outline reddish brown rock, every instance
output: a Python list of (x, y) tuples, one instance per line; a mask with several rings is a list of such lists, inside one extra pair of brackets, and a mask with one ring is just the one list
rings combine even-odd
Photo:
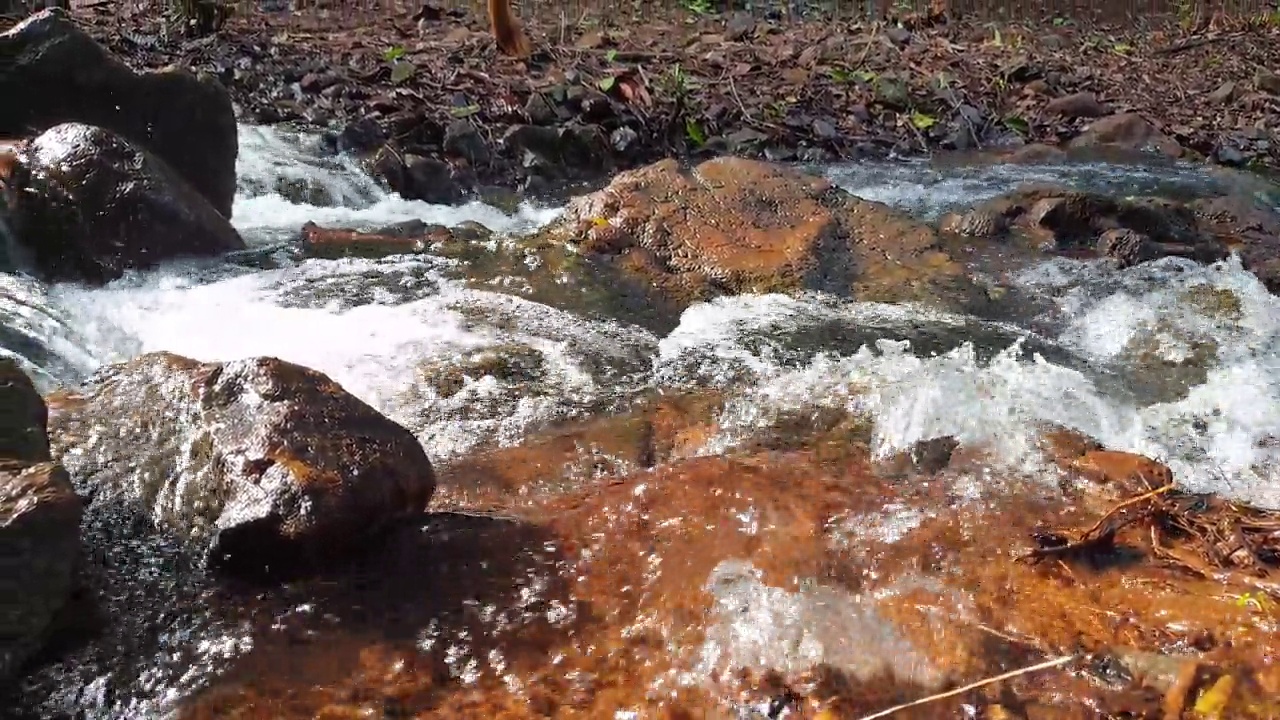
[(423, 513), (436, 486), (432, 467), (413, 435), (348, 393), (324, 374), (270, 357), (223, 363), (203, 363), (167, 353), (154, 353), (99, 372), (81, 403), (64, 403), (51, 420), (56, 455), (64, 461), (80, 489), (94, 499), (90, 512), (108, 512), (122, 507), (145, 515), (159, 528), (176, 533), (217, 564), (233, 567), (288, 569), (291, 562), (306, 565), (338, 556), (399, 518)]
[(963, 213), (949, 213), (939, 220), (941, 231), (974, 238), (991, 240), (1001, 238), (1010, 232), (1024, 243), (1043, 250), (1111, 257), (1123, 268), (1170, 255), (1191, 258), (1201, 262), (1211, 262), (1225, 258), (1229, 250), (1224, 236), (1199, 222), (1192, 206), (1157, 198), (1116, 199), (1105, 195), (1051, 186), (1032, 185), (991, 200)]
[(934, 231), (885, 205), (860, 199), (835, 187), (827, 180), (761, 161), (722, 157), (684, 170), (672, 159), (618, 175), (605, 190), (575, 199), (546, 233), (670, 296), (687, 302), (725, 294), (820, 290), (877, 302), (919, 301), (951, 308), (962, 308), (982, 303), (986, 298), (965, 274), (963, 266), (942, 250)]
[(1143, 116), (1136, 113), (1122, 113), (1104, 117), (1093, 122), (1081, 134), (1070, 141), (1067, 146), (1074, 149), (1104, 147), (1113, 147), (1132, 150), (1153, 150), (1173, 158), (1181, 157), (1186, 152), (1174, 139), (1165, 134)]
[(1071, 118), (1093, 118), (1108, 115), (1112, 112), (1111, 108), (1100, 101), (1093, 92), (1080, 92), (1069, 95), (1058, 97), (1046, 103), (1045, 112)]
[(52, 623), (72, 593), (79, 556), (82, 504), (62, 466), (51, 462), (34, 463), (0, 458), (0, 686), (4, 685), (30, 656), (45, 642)]

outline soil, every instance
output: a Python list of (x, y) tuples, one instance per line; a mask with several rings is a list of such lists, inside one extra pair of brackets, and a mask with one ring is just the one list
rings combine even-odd
[[(1263, 170), (1280, 168), (1280, 24), (1275, 16), (1168, 25), (1162, 29), (1123, 30), (1059, 19), (1026, 25), (918, 15), (884, 23), (796, 22), (737, 14), (710, 14), (655, 18), (614, 28), (586, 19), (570, 25), (529, 17), (534, 53), (526, 62), (498, 55), (482, 14), (453, 9), (367, 13), (310, 9), (235, 15), (215, 35), (189, 40), (166, 30), (162, 14), (98, 3), (74, 10), (95, 37), (135, 66), (153, 68), (176, 62), (217, 74), (229, 88), (245, 122), (288, 122), (327, 130), (334, 149), (445, 159), (459, 185), (471, 189), (489, 184), (536, 192), (660, 159), (729, 153), (808, 162), (953, 151), (1005, 150), (1028, 143), (1065, 144), (1100, 116), (1136, 111), (1177, 142), (1172, 154)], [(518, 130), (523, 125), (546, 126), (551, 135)]]

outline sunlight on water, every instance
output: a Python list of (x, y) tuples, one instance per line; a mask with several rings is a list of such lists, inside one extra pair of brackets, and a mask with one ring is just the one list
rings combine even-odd
[[(1172, 259), (1117, 273), (1097, 263), (1056, 260), (1025, 270), (1014, 281), (1049, 302), (1033, 333), (1019, 327), (903, 305), (849, 302), (818, 295), (725, 297), (690, 307), (664, 338), (627, 323), (593, 319), (511, 295), (468, 288), (453, 275), (455, 261), (423, 254), (373, 260), (303, 261), (259, 271), (210, 260), (175, 263), (95, 289), (65, 284), (48, 289), (26, 278), (0, 274), (0, 351), (18, 355), (44, 385), (77, 384), (100, 365), (163, 349), (209, 362), (269, 354), (318, 369), (413, 431), (436, 463), (486, 443), (512, 444), (553, 421), (609, 412), (646, 390), (720, 390), (728, 396), (714, 436), (701, 451), (710, 454), (732, 449), (789, 414), (827, 408), (870, 419), (874, 452), (883, 457), (922, 440), (949, 435), (991, 451), (993, 474), (1032, 478), (1049, 476), (1036, 444), (1039, 424), (1075, 427), (1111, 446), (1168, 460), (1183, 485), (1280, 508), (1280, 303), (1233, 259), (1207, 269)], [(715, 604), (687, 682), (739, 666), (794, 672), (825, 662), (864, 678), (883, 672), (928, 686), (941, 680), (933, 666), (877, 614), (872, 599), (817, 585), (792, 592), (768, 586), (750, 564), (725, 562), (705, 582)], [(255, 247), (292, 240), (304, 222), (369, 229), (411, 219), (451, 226), (474, 220), (501, 234), (525, 232), (553, 219), (560, 210), (524, 205), (512, 216), (482, 202), (446, 208), (387, 195), (349, 159), (320, 157), (311, 139), (276, 130), (241, 127), (235, 223)], [(849, 191), (927, 216), (998, 194), (1028, 181), (1054, 181), (1118, 192), (1203, 189), (1207, 179), (1189, 166), (992, 166), (938, 170), (919, 164), (869, 164), (826, 169)], [(165, 657), (190, 657), (187, 675), (177, 680), (173, 663), (136, 679), (94, 679), (64, 705), (94, 708), (89, 717), (146, 717), (216, 673), (253, 638), (238, 628), (197, 626), (184, 620), (163, 632)], [(867, 541), (893, 543), (933, 517), (930, 511), (898, 503), (867, 514), (838, 515), (825, 530), (840, 547)], [(426, 627), (417, 642), (449, 646), (448, 672), (466, 682), (505, 670), (502, 653), (477, 655), (478, 639), (433, 634)], [(1169, 400), (1149, 388), (1173, 366), (1191, 368), (1183, 394)], [(980, 474), (951, 479), (961, 501), (1003, 490)], [(752, 533), (760, 519), (744, 513), (742, 531)]]

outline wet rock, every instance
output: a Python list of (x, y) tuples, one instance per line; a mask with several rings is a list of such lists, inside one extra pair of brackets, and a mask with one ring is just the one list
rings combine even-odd
[(418, 374), (420, 381), (442, 398), (452, 397), (467, 384), (490, 376), (503, 383), (528, 384), (539, 382), (546, 374), (545, 358), (541, 351), (528, 346), (513, 344), (503, 344), (467, 353), (460, 357), (430, 363), (420, 368)]
[(1253, 272), (1271, 293), (1280, 293), (1280, 214), (1266, 203), (1249, 196), (1232, 195), (1201, 199), (1191, 202), (1190, 207), (1195, 214), (1198, 225), (1222, 240), (1229, 247), (1238, 251), (1245, 268)]
[(297, 571), (338, 557), (398, 519), (422, 514), (436, 486), (432, 467), (415, 438), (319, 372), (273, 358), (256, 358), (224, 363), (203, 363), (167, 353), (154, 353), (101, 370), (90, 383), (83, 401), (59, 411), (51, 420), (56, 455), (62, 459), (81, 493), (92, 499), (88, 513), (134, 512), (146, 517), (158, 530), (173, 534), (212, 565), (235, 571)]
[(40, 11), (0, 36), (0, 93), (6, 100), (0, 108), (0, 136), (26, 137), (65, 122), (78, 122), (110, 129), (162, 159), (220, 214), (229, 218), (236, 186), (235, 169), (238, 147), (234, 113), (229, 94), (215, 78), (172, 67), (152, 73), (136, 73), (78, 28), (63, 10)]
[(980, 293), (957, 262), (941, 250), (935, 232), (885, 205), (856, 198), (826, 180), (768, 163), (724, 156), (685, 170), (672, 159), (618, 175), (605, 190), (573, 200), (559, 219), (543, 232), (545, 237), (567, 244), (682, 303), (723, 294), (814, 289), (887, 302), (914, 300), (949, 307), (964, 307), (977, 302)]
[(13, 359), (0, 357), (0, 457), (35, 462), (45, 461), (50, 458), (47, 436), (47, 409), (44, 401), (28, 376)]
[(1060, 163), (1066, 160), (1067, 156), (1065, 152), (1059, 148), (1039, 143), (1032, 143), (1018, 148), (1011, 151), (1001, 158), (1005, 162), (1016, 164), (1051, 164)]
[(111, 131), (83, 124), (69, 123), (55, 126), (20, 147), (12, 182), (23, 190), (13, 194), (17, 202), (9, 210), (8, 224), (17, 241), (29, 251), (37, 271), (49, 278), (98, 282), (119, 277), (125, 269), (146, 268), (173, 257), (209, 255), (245, 248), (243, 241), (227, 219), (163, 160)]
[(472, 123), (465, 120), (457, 120), (449, 125), (444, 134), (443, 147), (446, 154), (465, 159), (475, 166), (484, 165), (488, 163), (490, 156), (488, 145)]
[(1101, 118), (1091, 124), (1079, 135), (1067, 144), (1072, 148), (1090, 148), (1100, 146), (1111, 146), (1135, 150), (1153, 150), (1171, 157), (1180, 157), (1185, 153), (1177, 141), (1164, 134), (1145, 118), (1136, 113), (1122, 113)]
[(1101, 102), (1093, 92), (1080, 92), (1050, 100), (1045, 106), (1045, 112), (1071, 118), (1091, 118), (1109, 115), (1112, 111), (1110, 107)]
[(903, 478), (920, 475), (932, 475), (942, 471), (949, 465), (953, 454), (959, 446), (959, 442), (952, 436), (944, 436), (915, 442), (911, 447), (877, 460), (874, 470), (878, 476), (888, 478)]
[(557, 128), (544, 127), (529, 125), (513, 125), (502, 136), (500, 143), (504, 152), (520, 159), (524, 168), (534, 174), (550, 178), (570, 179), (596, 173), (612, 166), (610, 142), (599, 126), (572, 124)]
[(338, 152), (358, 155), (371, 152), (380, 147), (386, 140), (386, 135), (380, 124), (375, 119), (368, 117), (363, 117), (347, 124), (338, 135), (336, 144)]
[(445, 241), (453, 237), (445, 226), (424, 226), (420, 229), (414, 227), (412, 232), (363, 232), (355, 230), (323, 228), (312, 222), (307, 222), (301, 230), (301, 242), (307, 255), (313, 257), (332, 259), (347, 257), (376, 258), (400, 254), (413, 254), (425, 252), (433, 242)]
[(386, 144), (375, 154), (368, 164), (371, 174), (385, 182), (390, 189), (406, 199), (445, 205), (454, 205), (462, 202), (465, 197), (465, 192), (455, 177), (454, 167), (442, 160), (409, 153), (403, 153)]
[(1114, 228), (1103, 232), (1099, 240), (1097, 248), (1100, 255), (1116, 259), (1120, 269), (1131, 267), (1160, 257), (1159, 248), (1146, 236), (1126, 228)]
[(1115, 258), (1124, 267), (1171, 255), (1191, 258), (1200, 262), (1211, 262), (1224, 258), (1228, 251), (1221, 237), (1200, 227), (1192, 209), (1180, 203), (1154, 198), (1117, 199), (1100, 194), (1047, 186), (1029, 186), (979, 205), (966, 213), (951, 213), (942, 218), (940, 226), (945, 231), (977, 238), (996, 239), (1009, 231), (1032, 246), (1051, 251), (1096, 253)]
[(21, 667), (48, 640), (57, 616), (74, 591), (79, 558), (82, 505), (63, 466), (52, 462), (29, 463), (0, 457), (0, 686), (5, 685)]

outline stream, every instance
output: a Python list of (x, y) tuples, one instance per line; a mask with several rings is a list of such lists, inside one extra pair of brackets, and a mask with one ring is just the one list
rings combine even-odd
[[(510, 234), (528, 233), (556, 216), (558, 208), (524, 204), (511, 213), (479, 202), (444, 208), (387, 195), (350, 161), (322, 157), (314, 139), (275, 129), (240, 127), (239, 192), (232, 219), (251, 247), (231, 258), (172, 263), (95, 289), (0, 274), (0, 352), (17, 356), (44, 391), (80, 384), (102, 365), (163, 349), (208, 362), (268, 354), (319, 370), (415, 434), (439, 467), (484, 447), (509, 447), (556, 423), (617, 412), (639, 396), (714, 391), (725, 397), (714, 432), (695, 453), (708, 458), (729, 452), (786, 417), (833, 410), (869, 418), (872, 451), (880, 457), (942, 435), (987, 448), (990, 472), (1032, 483), (1048, 472), (1036, 447), (1036, 426), (1051, 423), (1077, 429), (1111, 447), (1162, 459), (1190, 491), (1217, 493), (1265, 508), (1280, 508), (1280, 302), (1233, 258), (1209, 267), (1171, 257), (1119, 272), (1102, 262), (1055, 258), (1026, 267), (974, 256), (974, 271), (995, 274), (1033, 300), (1020, 317), (980, 318), (817, 295), (721, 297), (659, 322), (632, 320), (568, 294), (559, 298), (526, 294), (527, 278), (499, 272), (481, 261), (425, 255), (333, 260), (299, 258), (289, 247), (304, 222), (366, 229), (414, 219), (451, 226), (474, 220), (495, 231), (494, 249)], [(218, 681), (277, 669), (282, 676), (312, 678), (339, 671), (301, 661), (283, 667), (265, 628), (283, 627), (337, 644), (397, 633), (415, 636), (420, 647), (442, 646), (451, 677), (504, 676), (502, 628), (573, 614), (556, 592), (557, 561), (530, 538), (520, 593), (465, 610), (478, 618), (465, 634), (444, 637), (428, 617), (468, 602), (412, 576), (391, 592), (385, 579), (359, 591), (363, 610), (338, 592), (322, 599), (306, 584), (257, 593), (252, 602), (227, 598), (160, 544), (135, 546), (101, 578), (114, 627), (84, 647), (37, 669), (20, 688), (15, 717), (137, 718), (173, 716), (184, 699)], [(1035, 180), (1115, 193), (1194, 197), (1233, 181), (1200, 166), (1152, 161), (1140, 164), (1097, 161), (1057, 165), (878, 163), (817, 168), (850, 192), (930, 219)], [(862, 633), (863, 650), (904, 661), (915, 651), (848, 600), (815, 593), (780, 596), (743, 566), (722, 564), (706, 583), (720, 603), (756, 608), (734, 624), (713, 627), (690, 667), (730, 660), (782, 670), (807, 663), (851, 663), (848, 649), (813, 649), (810, 634)], [(472, 379), (447, 398), (432, 390), (420, 370), (489, 348), (535, 350), (544, 365), (535, 384), (493, 375)], [(437, 544), (464, 557), (500, 546), (499, 538), (471, 541), (465, 516), (432, 519)], [(883, 536), (905, 533), (921, 518), (885, 507)], [(430, 598), (413, 614), (375, 594), (388, 592)], [(405, 556), (375, 566), (378, 573), (415, 573)], [(326, 629), (344, 621), (356, 629), (330, 637)]]

